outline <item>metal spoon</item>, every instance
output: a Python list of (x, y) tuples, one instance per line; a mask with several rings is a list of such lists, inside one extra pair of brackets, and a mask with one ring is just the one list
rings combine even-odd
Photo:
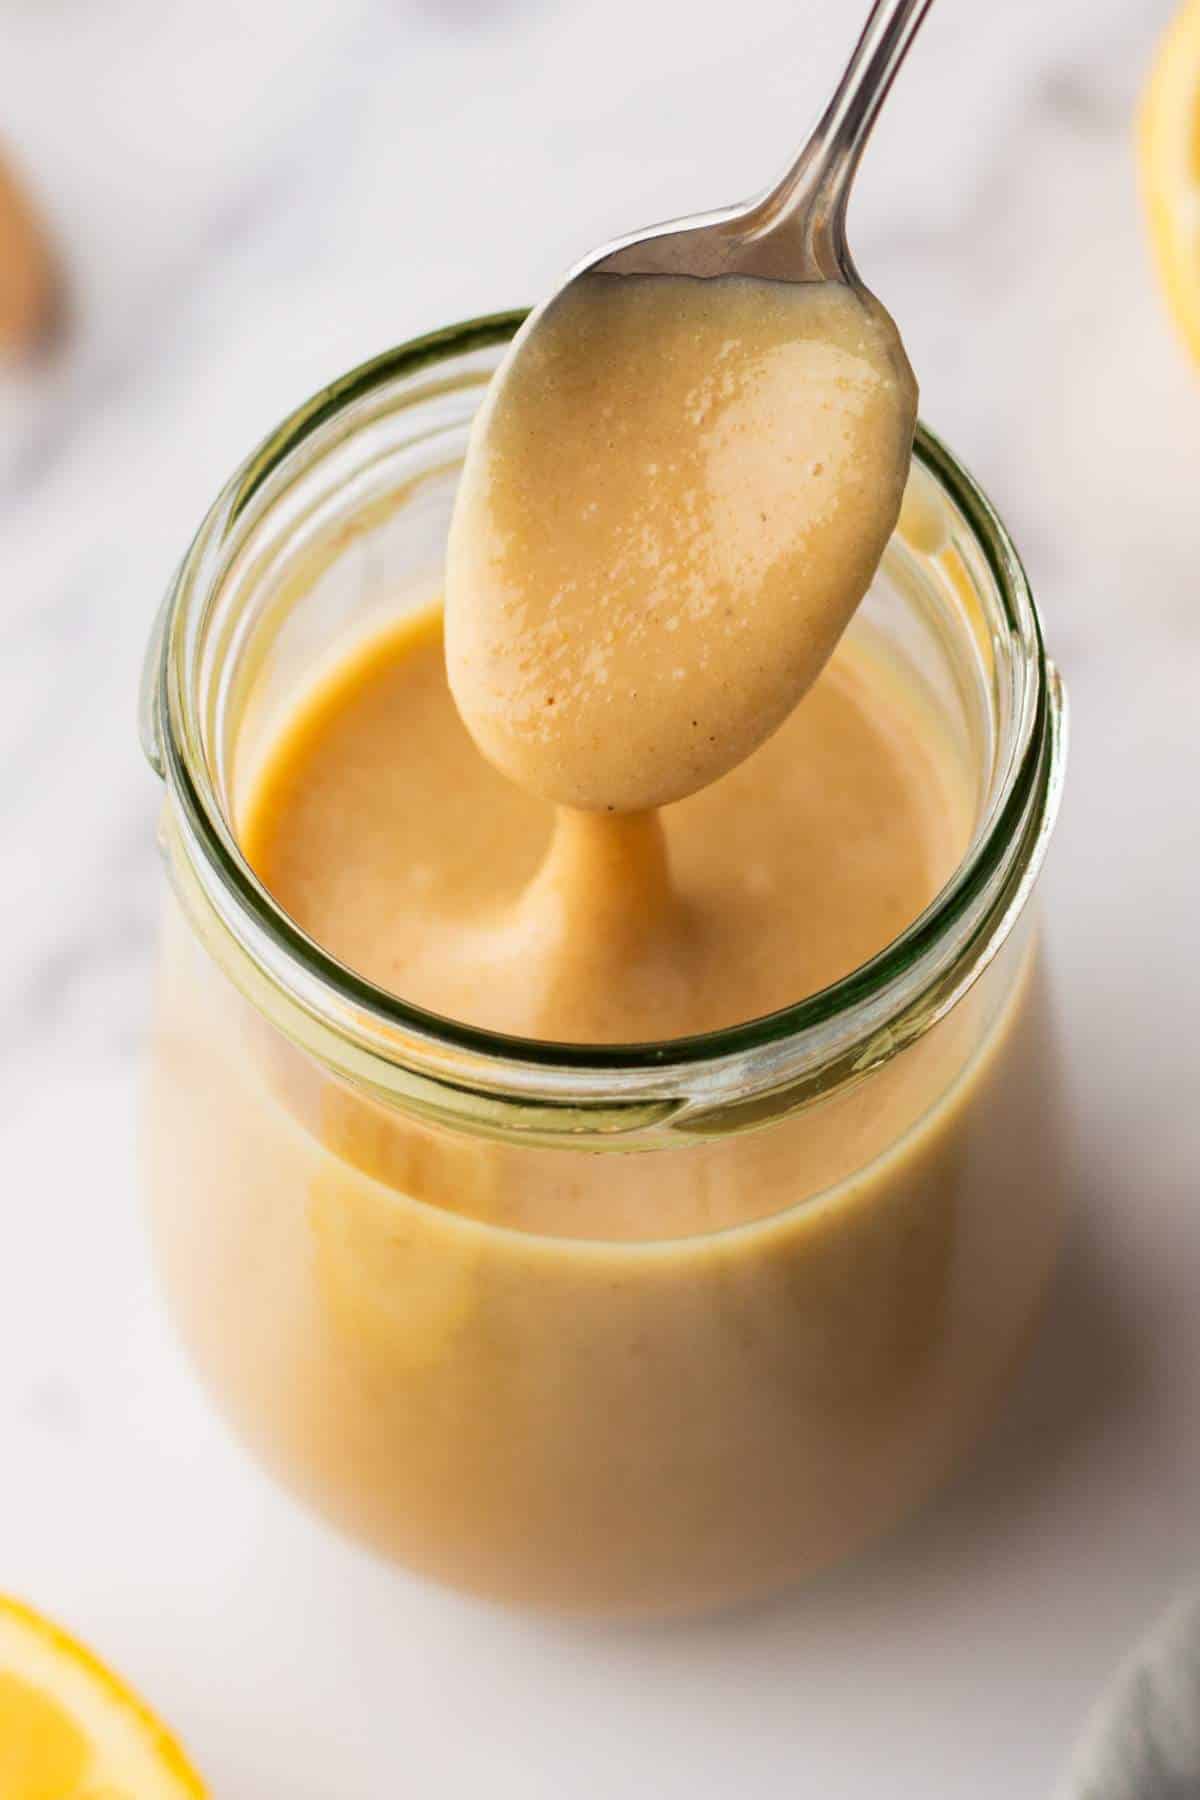
[(845, 211), (861, 154), (886, 95), (932, 0), (876, 0), (842, 77), (801, 154), (781, 180), (762, 197), (750, 203), (670, 221), (620, 239), (590, 255), (572, 271), (565, 285), (585, 274), (663, 274), (708, 277), (746, 275), (793, 282), (840, 281), (865, 292), (850, 255), (845, 232)]
[[(861, 284), (847, 248), (844, 219), (850, 188), (869, 129), (930, 0), (877, 0), (842, 80), (806, 148), (784, 179), (761, 200), (629, 236), (586, 259), (518, 332), (475, 418), (447, 544), (445, 649), (449, 684), (462, 718), (485, 755), (521, 787), (581, 811), (641, 812), (693, 793), (740, 763), (777, 727), (816, 679), (860, 601), (897, 518), (918, 393), (895, 323)], [(786, 390), (770, 387), (781, 330), (803, 362), (805, 320), (780, 289), (825, 288), (810, 315), (822, 370), (838, 357), (858, 373), (804, 394), (796, 360)], [(717, 296), (722, 279), (755, 294), (763, 336), (750, 355), (728, 323), (749, 294)], [(699, 427), (705, 382), (732, 351), (718, 378), (732, 425)], [(770, 483), (790, 468), (788, 500), (767, 532)], [(752, 429), (756, 440), (733, 457), (741, 475), (723, 474), (734, 434)], [(833, 317), (853, 320), (854, 349), (838, 342)], [(808, 466), (791, 468), (802, 440)]]

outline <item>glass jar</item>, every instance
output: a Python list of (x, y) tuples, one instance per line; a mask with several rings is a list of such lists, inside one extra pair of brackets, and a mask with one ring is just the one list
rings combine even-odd
[[(1064, 1190), (1052, 1037), (1035, 950), (1032, 900), (1062, 786), (1065, 705), (1017, 556), (990, 504), (944, 446), (922, 428), (902, 522), (851, 632), (869, 631), (920, 688), (970, 782), (976, 824), (954, 878), (903, 935), (843, 981), (772, 1016), (695, 1039), (621, 1047), (568, 1047), (497, 1036), (422, 1012), (337, 964), (273, 903), (239, 850), (238, 818), (266, 748), (314, 677), (357, 636), (433, 599), (469, 420), (520, 314), (453, 327), (390, 352), (345, 377), (296, 412), (233, 477), (202, 526), (165, 601), (146, 664), (142, 725), (147, 756), (166, 784), (161, 837), (171, 890), (163, 936), (145, 1137), (152, 1234), (173, 1310), (201, 1373), (237, 1432), (281, 1478), (338, 1523), (410, 1567), (474, 1592), (515, 1602), (594, 1612), (662, 1615), (724, 1605), (793, 1581), (855, 1548), (906, 1510), (946, 1471), (989, 1414), (1046, 1285), (1059, 1235)], [(667, 1169), (712, 1200), (706, 1231), (672, 1236), (655, 1207)], [(535, 1182), (563, 1224), (537, 1233), (505, 1224), (500, 1196)]]

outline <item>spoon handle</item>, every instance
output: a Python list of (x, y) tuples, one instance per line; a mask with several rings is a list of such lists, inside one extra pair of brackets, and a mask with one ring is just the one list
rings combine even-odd
[(845, 207), (861, 154), (879, 111), (932, 0), (876, 0), (842, 76), (801, 155), (760, 206), (760, 220), (769, 229), (786, 218), (801, 225), (811, 253), (834, 274), (836, 269), (852, 270), (844, 232)]

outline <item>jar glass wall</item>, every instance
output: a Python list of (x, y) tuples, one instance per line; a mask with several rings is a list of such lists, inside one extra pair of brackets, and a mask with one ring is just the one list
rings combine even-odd
[(359, 639), (434, 598), (466, 427), (517, 318), (508, 316), (442, 332), (360, 369), (296, 414), (231, 481), (183, 562), (148, 657), (142, 734), (167, 787), (162, 838), (173, 889), (163, 939), (146, 1138), (153, 1235), (174, 1311), (203, 1376), (240, 1435), (285, 1479), (332, 1518), (407, 1564), (470, 1590), (523, 1603), (618, 1613), (669, 1613), (725, 1604), (794, 1580), (854, 1548), (916, 1502), (986, 1419), (1053, 1264), (1063, 1200), (1052, 1036), (1036, 957), (1031, 900), (1062, 782), (1062, 698), (1015, 554), (985, 500), (941, 444), (922, 431), (905, 513), (878, 579), (852, 627), (925, 695), (941, 749), (969, 781), (976, 826), (962, 866), (912, 928), (859, 972), (777, 1015), (689, 1041), (598, 1049), (510, 1040), (421, 1013), (339, 966), (279, 911), (240, 855), (238, 822), (268, 746), (311, 684)]

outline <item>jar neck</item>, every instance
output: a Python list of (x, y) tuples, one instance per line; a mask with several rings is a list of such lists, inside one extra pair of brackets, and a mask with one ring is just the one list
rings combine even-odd
[(931, 1028), (974, 983), (1011, 933), (1037, 877), (1057, 809), (1065, 750), (1065, 708), (1060, 679), (1045, 657), (1035, 610), (1013, 545), (981, 492), (937, 439), (919, 427), (914, 458), (964, 520), (995, 614), (987, 638), (1007, 660), (993, 790), (971, 849), (951, 882), (909, 930), (846, 980), (770, 1017), (696, 1038), (629, 1046), (563, 1046), (490, 1034), (423, 1012), (357, 977), (304, 935), (264, 890), (240, 852), (222, 789), (221, 695), (228, 690), (246, 616), (228, 596), (264, 552), (265, 535), (314, 531), (339, 483), (360, 481), (368, 460), (353, 453), (384, 420), (432, 418), (451, 394), (467, 394), (467, 416), (522, 315), (504, 315), (422, 339), (356, 371), (292, 416), (235, 475), (200, 530), (167, 597), (149, 652), (143, 694), (143, 740), (169, 791), (164, 840), (172, 881), (194, 929), (235, 986), (286, 1036), (341, 1078), (406, 1111), (459, 1129), (579, 1147), (645, 1148), (762, 1123), (862, 1076)]

